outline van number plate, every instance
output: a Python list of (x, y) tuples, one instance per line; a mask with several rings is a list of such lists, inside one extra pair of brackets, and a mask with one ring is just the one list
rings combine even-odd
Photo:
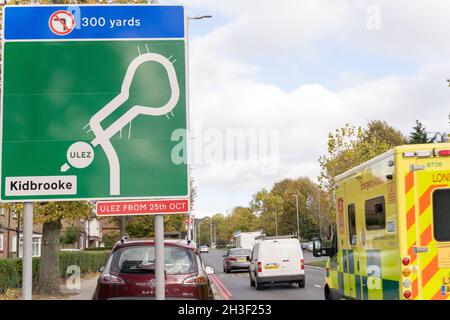
[(268, 270), (279, 269), (279, 265), (265, 265), (264, 268)]

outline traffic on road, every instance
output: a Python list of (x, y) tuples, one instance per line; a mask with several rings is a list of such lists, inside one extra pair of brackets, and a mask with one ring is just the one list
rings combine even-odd
[[(230, 300), (324, 300), (323, 285), (324, 283), (325, 269), (311, 266), (305, 265), (305, 287), (299, 288), (297, 284), (293, 284), (288, 282), (282, 283), (275, 283), (269, 286), (265, 286), (262, 290), (257, 290), (251, 286), (250, 281), (249, 271), (245, 269), (235, 270), (227, 273), (223, 271), (222, 266), (223, 255), (227, 252), (224, 250), (217, 250), (201, 254), (204, 263), (213, 266), (216, 271), (214, 281), (219, 294), (219, 299)], [(305, 252), (306, 261), (311, 260), (315, 260), (311, 253)]]

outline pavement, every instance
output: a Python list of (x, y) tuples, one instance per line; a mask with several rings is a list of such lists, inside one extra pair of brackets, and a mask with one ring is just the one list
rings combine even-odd
[[(250, 286), (248, 271), (234, 271), (229, 274), (224, 273), (222, 264), (225, 251), (215, 250), (208, 253), (202, 253), (202, 258), (205, 265), (209, 265), (215, 267), (215, 275), (211, 278), (223, 300), (324, 300), (323, 285), (325, 274), (325, 270), (320, 268), (305, 266), (305, 273), (306, 281), (305, 288), (299, 288), (295, 285), (283, 284), (278, 284), (265, 288), (264, 290), (258, 291), (253, 287)], [(315, 260), (311, 253), (304, 251), (304, 257), (306, 261), (310, 261)]]
[(86, 279), (81, 279), (81, 283), (80, 288), (82, 289), (77, 292), (79, 293), (73, 294), (73, 290), (71, 295), (69, 292), (71, 292), (70, 291), (66, 289), (64, 285), (62, 286), (62, 290), (65, 295), (65, 299), (63, 300), (91, 300), (97, 284), (98, 277), (97, 276)]

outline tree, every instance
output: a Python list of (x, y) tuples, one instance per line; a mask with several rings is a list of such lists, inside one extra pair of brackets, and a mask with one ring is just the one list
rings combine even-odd
[(279, 231), (279, 220), (283, 212), (283, 199), (278, 195), (273, 194), (269, 192), (265, 189), (262, 190), (253, 195), (252, 199), (250, 203), (250, 210), (258, 217), (259, 225), (264, 231), (268, 235), (276, 235), (281, 234), (277, 231)]
[(319, 177), (319, 186), (324, 192), (323, 196), (326, 200), (320, 203), (324, 203), (329, 206), (323, 209), (324, 214), (329, 220), (330, 225), (334, 220), (335, 205), (334, 198), (334, 178), (338, 175), (375, 157), (399, 145), (405, 144), (407, 140), (402, 133), (383, 121), (376, 120), (368, 122), (367, 128), (357, 127), (347, 124), (343, 128), (336, 129), (334, 133), (329, 133), (327, 154), (319, 158), (321, 169)]
[(71, 225), (66, 228), (64, 235), (61, 236), (60, 241), (63, 244), (71, 244), (75, 243), (78, 237), (78, 230), (75, 226)]
[(103, 235), (102, 240), (103, 243), (106, 248), (112, 248), (119, 239), (120, 241), (120, 233), (116, 231), (114, 231)]
[(426, 130), (426, 127), (418, 120), (416, 120), (416, 124), (413, 128), (413, 130), (410, 134), (409, 141), (410, 144), (423, 144), (430, 143), (432, 139), (429, 139), (428, 134)]
[(36, 203), (34, 207), (34, 223), (43, 223), (42, 246), (37, 289), (40, 294), (53, 295), (57, 295), (61, 294), (60, 287), (60, 280), (59, 259), (61, 223), (62, 219), (69, 222), (76, 222), (80, 220), (92, 217), (92, 205), (90, 202), (78, 201), (71, 201), (67, 202), (46, 202)]
[(271, 191), (272, 194), (280, 196), (283, 201), (283, 213), (280, 220), (280, 230), (282, 234), (297, 234), (297, 208), (296, 199), (294, 195), (298, 196), (299, 214), (299, 234), (302, 239), (311, 239), (320, 233), (319, 227), (323, 225), (329, 224), (329, 218), (326, 214), (328, 205), (324, 200), (323, 193), (315, 183), (306, 177), (302, 177), (295, 179), (285, 179), (279, 182), (275, 183)]
[[(154, 216), (152, 215), (150, 216), (142, 216), (130, 217), (126, 225), (126, 234), (131, 238), (150, 238), (154, 237)], [(185, 227), (185, 216), (180, 214), (175, 215), (168, 215), (164, 216), (164, 228), (165, 232), (171, 232), (176, 231), (182, 233)]]
[(385, 121), (371, 121), (366, 128), (357, 127), (347, 124), (333, 133), (329, 133), (328, 144), (328, 151), (326, 155), (320, 157), (319, 161), (321, 168), (319, 179), (320, 186), (323, 190), (330, 191), (334, 188), (334, 177), (399, 145), (406, 143), (406, 139), (401, 132), (391, 127)]
[(203, 244), (210, 246), (211, 244), (211, 226), (212, 218), (210, 217), (206, 217), (202, 219), (201, 219), (198, 226), (200, 230), (200, 236), (198, 240), (200, 245), (205, 245)]
[[(130, 216), (128, 217), (117, 217), (113, 218), (116, 225), (119, 226), (120, 234), (120, 238), (126, 235), (132, 238), (143, 238), (154, 237), (154, 216), (138, 216), (134, 217)], [(164, 219), (164, 228), (166, 232), (179, 231), (177, 232), (183, 233), (185, 228), (184, 215), (167, 215)], [(191, 174), (189, 178), (190, 198), (190, 209), (192, 213), (197, 193), (195, 184), (195, 180)]]
[(366, 129), (362, 131), (362, 140), (370, 142), (383, 141), (390, 146), (395, 146), (402, 145), (407, 143), (407, 138), (398, 130), (392, 127), (385, 121), (377, 120), (372, 120), (374, 121), (369, 121)]
[(409, 144), (416, 144), (439, 143), (444, 143), (448, 141), (448, 135), (444, 132), (435, 132), (433, 136), (433, 137), (430, 138), (427, 131), (425, 126), (418, 120), (416, 120), (416, 124), (413, 128), (413, 130), (410, 134), (409, 140)]

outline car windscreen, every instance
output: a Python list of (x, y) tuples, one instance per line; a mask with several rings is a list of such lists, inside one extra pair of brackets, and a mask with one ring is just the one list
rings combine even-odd
[[(129, 274), (149, 274), (155, 272), (155, 246), (131, 246), (121, 248), (114, 252), (111, 266), (111, 270), (118, 273)], [(164, 251), (165, 259), (165, 270), (168, 275), (175, 275), (188, 274), (197, 272), (197, 265), (194, 253), (187, 249), (176, 247), (165, 246)]]
[(250, 256), (251, 254), (251, 250), (245, 249), (233, 249), (232, 251), (231, 249), (229, 255), (232, 256)]

